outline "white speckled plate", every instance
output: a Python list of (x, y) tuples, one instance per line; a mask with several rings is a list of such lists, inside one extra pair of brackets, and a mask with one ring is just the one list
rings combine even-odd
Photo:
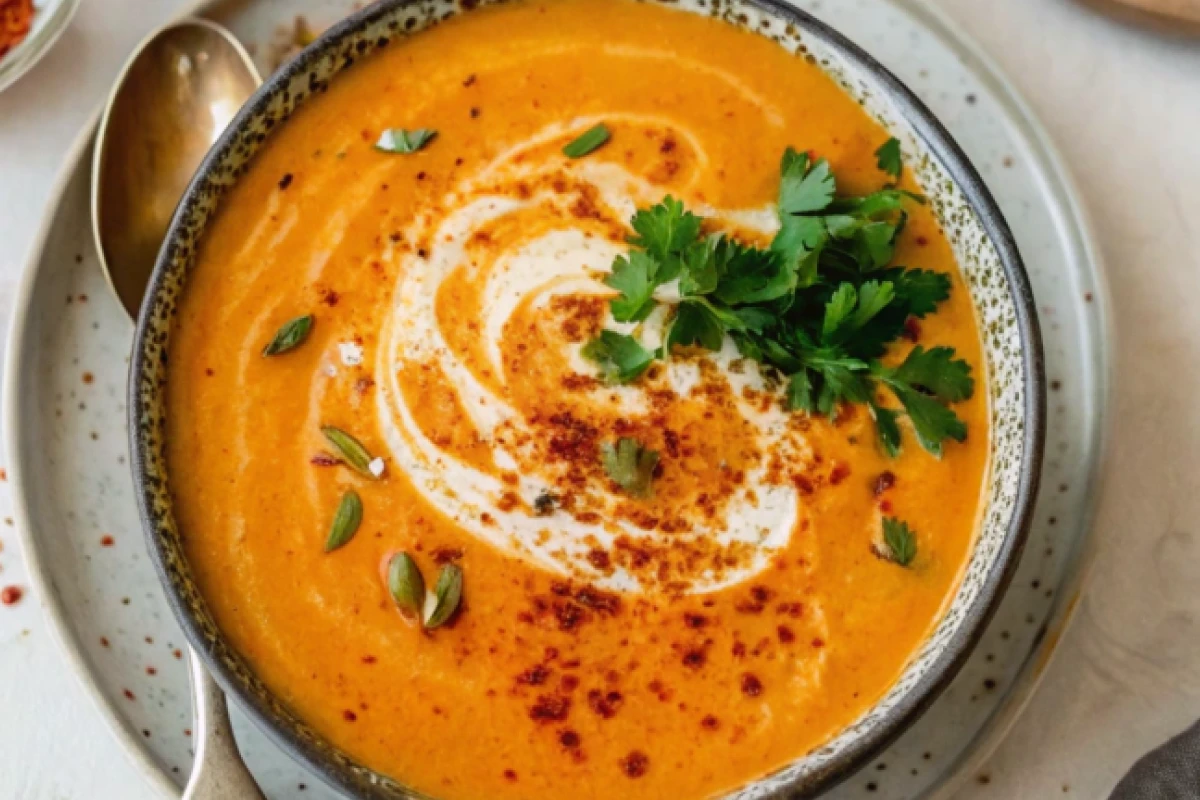
[[(909, 798), (947, 794), (975, 771), (1027, 700), (1073, 607), (1088, 559), (1087, 532), (1104, 427), (1108, 377), (1105, 289), (1090, 239), (1070, 186), (1037, 124), (971, 44), (919, 0), (793, 0), (870, 51), (923, 98), (966, 150), (994, 192), (1020, 244), (1041, 313), (1050, 396), (1045, 472), (1033, 529), (1014, 582), (971, 660), (923, 719), (876, 761), (829, 794), (833, 798)], [(90, 125), (72, 154), (17, 299), (7, 361), (5, 419), (18, 523), (31, 572), (68, 656), (136, 763), (164, 794), (175, 794), (190, 764), (190, 707), (185, 666), (176, 654), (183, 641), (146, 557), (126, 460), (125, 383), (132, 328), (107, 290), (92, 253), (87, 212)], [(227, 24), (252, 48), (265, 74), (301, 12), (318, 28), (349, 11), (355, 0), (208, 0), (199, 10)], [(302, 784), (308, 797), (334, 797), (240, 718), (239, 739), (254, 771), (271, 797), (294, 797)]]

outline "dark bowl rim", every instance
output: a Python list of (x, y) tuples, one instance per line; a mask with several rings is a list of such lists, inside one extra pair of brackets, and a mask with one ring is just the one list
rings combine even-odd
[[(832, 787), (863, 767), (914, 723), (950, 683), (978, 642), (1011, 581), (1027, 539), (1041, 477), (1046, 429), (1046, 384), (1042, 338), (1032, 288), (1013, 235), (995, 199), (969, 158), (930, 109), (901, 81), (863, 49), (835, 29), (784, 0), (740, 0), (813, 36), (873, 78), (887, 93), (888, 98), (940, 162), (964, 196), (997, 253), (1013, 299), (1021, 348), (1025, 423), (1020, 476), (1009, 526), (985, 580), (962, 622), (913, 686), (886, 712), (883, 719), (831, 761), (779, 790), (791, 797), (813, 797)], [(245, 103), (202, 161), (177, 207), (155, 265), (137, 321), (128, 385), (128, 420), (132, 469), (142, 526), (150, 556), (168, 603), (190, 644), (226, 694), (235, 697), (254, 722), (275, 744), (331, 785), (356, 796), (391, 798), (395, 793), (363, 782), (300, 736), (223, 662), (171, 578), (157, 530), (146, 473), (148, 457), (139, 427), (147, 412), (138, 389), (147, 364), (145, 342), (151, 333), (153, 311), (175, 253), (176, 241), (184, 222), (194, 211), (206, 177), (227, 155), (239, 130), (264, 111), (273, 98), (343, 39), (391, 14), (397, 8), (418, 5), (420, 0), (378, 0), (328, 28), (292, 60), (271, 75)], [(413, 797), (424, 797), (410, 789), (403, 789)]]

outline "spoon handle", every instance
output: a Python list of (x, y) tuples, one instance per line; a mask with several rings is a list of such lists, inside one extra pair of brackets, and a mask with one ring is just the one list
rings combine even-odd
[(195, 652), (188, 648), (192, 688), (196, 750), (192, 772), (183, 794), (183, 800), (266, 800), (242, 760), (234, 739), (224, 695)]

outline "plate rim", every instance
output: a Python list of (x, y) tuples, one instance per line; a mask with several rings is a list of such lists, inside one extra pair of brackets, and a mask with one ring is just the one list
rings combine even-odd
[(99, 105), (93, 110), (65, 153), (53, 183), (42, 219), (24, 259), (13, 302), (4, 355), (2, 412), (4, 431), (4, 448), (12, 497), (14, 522), (28, 578), (54, 640), (78, 683), (82, 687), (127, 758), (160, 795), (173, 798), (179, 790), (167, 773), (142, 746), (116, 709), (114, 702), (101, 688), (82, 648), (82, 639), (67, 620), (64, 604), (36, 542), (30, 509), (30, 490), (25, 481), (20, 439), (21, 395), (18, 378), (24, 372), (26, 359), (25, 337), (28, 331), (32, 297), (49, 241), (68, 188), (85, 165), (102, 109)]
[[(84, 164), (101, 112), (96, 108), (63, 156), (37, 231), (23, 259), (5, 346), (3, 409), (5, 452), (8, 460), (17, 532), (29, 577), (56, 642), (79, 681), (131, 762), (161, 796), (178, 796), (178, 785), (132, 733), (97, 682), (81, 647), (81, 639), (69, 623), (31, 528), (27, 487), (16, 455), (20, 400), (15, 379), (22, 372), (30, 302), (53, 227), (68, 187)], [(1094, 344), (1096, 359), (1092, 393), (1096, 406), (1087, 488), (1093, 495), (1103, 482), (1111, 432), (1110, 413), (1114, 366), (1111, 354), (1114, 337), (1110, 290), (1105, 263), (1095, 237), (1095, 230), (1074, 179), (1043, 124), (991, 56), (978, 47), (974, 39), (937, 6), (927, 0), (889, 0), (900, 9), (913, 15), (964, 61), (965, 68), (995, 91), (1005, 116), (1017, 123), (1016, 131), (1037, 160), (1043, 186), (1067, 224), (1063, 225), (1083, 275), (1094, 282), (1095, 323), (1087, 326), (1082, 342)], [(1014, 699), (1005, 701), (980, 732), (978, 738), (930, 796), (947, 796), (969, 773), (971, 766), (985, 759), (998, 746), (1026, 706), (1058, 649), (1058, 645), (1033, 647), (1009, 693)], [(1089, 501), (1081, 508), (1080, 535), (1063, 584), (1072, 591), (1061, 593), (1046, 622), (1051, 630), (1064, 631), (1074, 616), (1077, 598), (1088, 578), (1096, 539), (1093, 527), (1097, 503)], [(221, 0), (190, 0), (165, 24), (172, 24), (185, 16), (210, 14)], [(1030, 664), (1041, 658), (1041, 662), (1031, 673)]]

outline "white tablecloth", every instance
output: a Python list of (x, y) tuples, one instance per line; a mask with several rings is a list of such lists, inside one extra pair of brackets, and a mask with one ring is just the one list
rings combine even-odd
[[(1030, 708), (997, 754), (963, 790), (965, 796), (984, 798), (1104, 797), (1136, 757), (1200, 716), (1200, 327), (1200, 42), (1123, 27), (1070, 0), (937, 0), (998, 60), (1055, 137), (1085, 196), (1109, 267), (1118, 336), (1114, 434), (1098, 525), (1102, 548), (1089, 592)], [(0, 97), (0, 321), (6, 330), (18, 276), (66, 148), (106, 91), (125, 56), (144, 33), (168, 17), (179, 0), (89, 0), (55, 48), (33, 71)], [(60, 659), (34, 595), (0, 610), (0, 798), (24, 800), (142, 800), (151, 796)], [(14, 531), (0, 525), (0, 585), (27, 586)], [(0, 516), (11, 513), (7, 486), (0, 482)]]

